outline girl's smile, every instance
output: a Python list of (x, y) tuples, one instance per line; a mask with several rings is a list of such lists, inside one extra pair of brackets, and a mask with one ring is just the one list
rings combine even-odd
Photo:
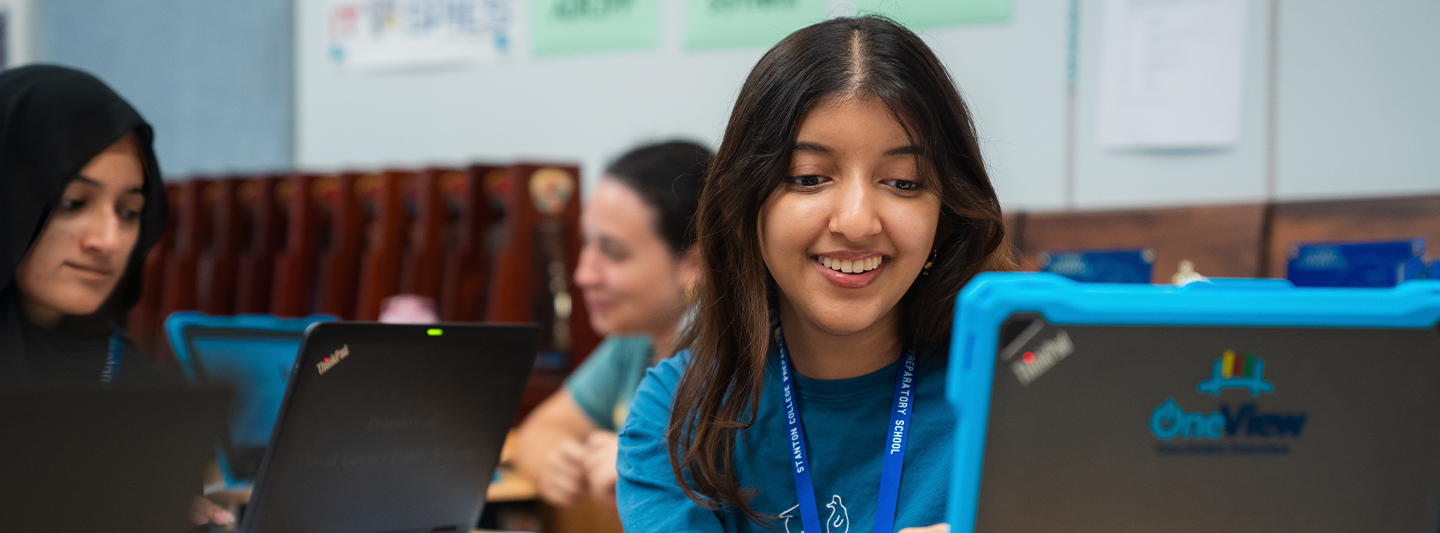
[(875, 252), (836, 252), (817, 255), (814, 260), (822, 269), (822, 274), (832, 283), (841, 288), (856, 289), (863, 288), (871, 284), (880, 273), (885, 261), (885, 255)]

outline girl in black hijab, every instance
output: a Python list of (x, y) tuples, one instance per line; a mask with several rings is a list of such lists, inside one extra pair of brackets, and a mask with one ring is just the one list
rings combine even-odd
[(40, 64), (0, 72), (0, 230), (0, 384), (70, 383), (107, 384), (154, 381), (155, 370), (122, 335), (118, 321), (141, 295), (142, 266), (147, 253), (159, 238), (167, 217), (166, 195), (152, 147), (153, 130), (130, 105), (97, 78), (78, 70)]
[[(0, 347), (0, 385), (100, 384), (166, 382), (123, 335), (118, 320), (140, 298), (144, 259), (165, 227), (168, 202), (152, 148), (153, 130), (127, 102), (94, 76), (59, 66), (37, 65), (0, 72), (0, 225)], [(234, 516), (198, 495), (190, 510), (195, 524), (234, 522)]]

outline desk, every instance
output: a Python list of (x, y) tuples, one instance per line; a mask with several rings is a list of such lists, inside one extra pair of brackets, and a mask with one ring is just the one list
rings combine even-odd
[(515, 453), (515, 442), (513, 429), (507, 436), (501, 452), (500, 462), (496, 472), (496, 479), (487, 487), (486, 502), (512, 502), (538, 500), (539, 496), (538, 490), (531, 480), (519, 474), (514, 468), (512, 459)]
[(503, 464), (497, 471), (497, 479), (490, 484), (487, 490), (486, 501), (490, 503), (529, 501), (538, 499), (538, 492), (532, 481), (520, 475), (508, 464)]
[(537, 488), (531, 480), (519, 474), (513, 467), (513, 459), (516, 448), (513, 430), (507, 437), (500, 455), (500, 463), (496, 471), (495, 478), (487, 489), (486, 506), (479, 525), (492, 531), (541, 530), (541, 521), (537, 506), (539, 496)]

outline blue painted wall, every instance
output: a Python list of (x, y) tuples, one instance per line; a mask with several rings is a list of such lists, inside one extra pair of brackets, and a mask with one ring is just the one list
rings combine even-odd
[(165, 177), (173, 179), (199, 174), (248, 173), (289, 169), (293, 166), (294, 74), (293, 8), (291, 0), (43, 0), (36, 7), (36, 60), (76, 66), (98, 75), (135, 106), (156, 129), (156, 149)]

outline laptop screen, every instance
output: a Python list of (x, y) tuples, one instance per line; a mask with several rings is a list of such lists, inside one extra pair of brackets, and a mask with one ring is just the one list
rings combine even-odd
[(1440, 522), (1440, 330), (1417, 329), (1056, 325), (1036, 315), (1014, 315), (1001, 331), (981, 477), (976, 531), (1126, 532), (1131, 531), (1357, 531), (1434, 532)]
[(288, 378), (298, 353), (303, 333), (282, 331), (191, 326), (185, 330), (198, 378), (204, 383), (227, 385), (235, 391), (225, 442), (226, 458), (234, 477), (248, 479), (257, 473), (264, 449), (268, 445), (282, 402)]

